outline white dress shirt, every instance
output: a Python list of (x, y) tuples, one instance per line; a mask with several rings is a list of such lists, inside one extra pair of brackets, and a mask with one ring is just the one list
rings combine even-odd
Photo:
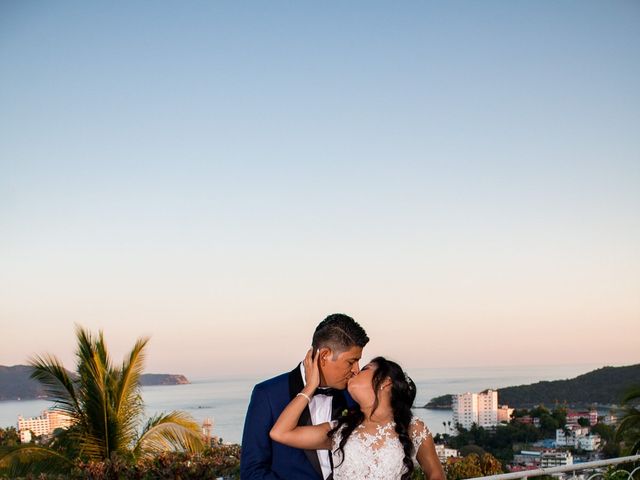
[[(332, 409), (332, 397), (318, 393), (312, 397), (309, 406), (312, 424), (317, 425), (331, 421)], [(324, 479), (327, 479), (332, 472), (331, 464), (329, 456), (329, 450), (325, 449), (316, 451), (318, 456)], [(306, 386), (305, 369), (303, 363), (301, 363), (300, 366), (303, 382)]]

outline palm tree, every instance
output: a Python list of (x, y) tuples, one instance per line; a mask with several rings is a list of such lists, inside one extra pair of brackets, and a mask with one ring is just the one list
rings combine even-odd
[(624, 441), (630, 455), (640, 452), (640, 386), (636, 386), (629, 389), (622, 400), (622, 404), (624, 408), (624, 414), (616, 430), (615, 437), (617, 441)]
[(57, 408), (73, 419), (73, 426), (57, 436), (50, 446), (26, 445), (12, 451), (0, 458), (0, 467), (19, 464), (40, 463), (47, 469), (63, 470), (72, 466), (75, 460), (98, 461), (109, 459), (114, 454), (132, 460), (155, 455), (161, 451), (174, 450), (195, 452), (201, 450), (203, 446), (199, 426), (187, 413), (176, 411), (155, 416), (143, 426), (144, 406), (140, 392), (140, 383), (148, 338), (139, 338), (120, 366), (114, 365), (109, 356), (102, 331), (95, 338), (84, 328), (77, 326), (77, 369), (74, 376), (69, 375), (59, 360), (52, 355), (36, 356), (30, 363), (34, 370), (31, 376), (42, 383), (48, 396), (54, 401)]

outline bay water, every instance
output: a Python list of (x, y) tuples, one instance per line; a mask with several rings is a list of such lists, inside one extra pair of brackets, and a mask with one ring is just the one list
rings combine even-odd
[[(143, 387), (142, 394), (148, 416), (173, 410), (182, 410), (188, 412), (200, 423), (209, 417), (213, 422), (213, 434), (227, 443), (241, 443), (245, 415), (253, 386), (264, 379), (250, 376), (236, 377), (191, 379), (192, 383), (185, 385)], [(488, 388), (495, 389), (538, 382), (544, 380), (556, 380), (572, 378), (602, 366), (593, 364), (575, 365), (515, 366), (438, 368), (411, 369), (408, 373), (417, 385), (416, 407), (421, 407), (435, 396), (468, 392), (479, 392)], [(44, 410), (52, 406), (52, 402), (45, 400), (0, 401), (0, 427), (16, 426), (18, 414), (24, 417), (38, 416)], [(422, 418), (433, 433), (445, 433), (446, 427), (442, 424), (452, 420), (452, 412), (448, 410), (433, 410), (414, 408), (414, 414)]]

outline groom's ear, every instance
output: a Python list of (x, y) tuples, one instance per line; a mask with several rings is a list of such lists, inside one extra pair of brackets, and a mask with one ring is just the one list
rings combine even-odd
[(328, 359), (332, 358), (333, 351), (328, 347), (323, 347), (319, 349), (318, 353), (319, 357), (320, 365), (324, 365)]

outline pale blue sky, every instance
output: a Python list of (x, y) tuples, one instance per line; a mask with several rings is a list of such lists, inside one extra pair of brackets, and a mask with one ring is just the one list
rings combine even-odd
[(0, 315), (2, 326), (1, 364), (23, 363), (30, 354), (48, 351), (72, 362), (74, 322), (104, 330), (118, 356), (140, 335), (152, 335), (149, 370), (174, 370), (195, 375), (279, 370), (298, 360), (316, 323), (331, 311), (351, 313), (371, 334), (370, 354), (384, 354), (416, 367), (552, 363), (636, 363), (640, 316), (640, 3), (634, 1), (494, 2), (48, 2), (4, 0), (0, 5)]

